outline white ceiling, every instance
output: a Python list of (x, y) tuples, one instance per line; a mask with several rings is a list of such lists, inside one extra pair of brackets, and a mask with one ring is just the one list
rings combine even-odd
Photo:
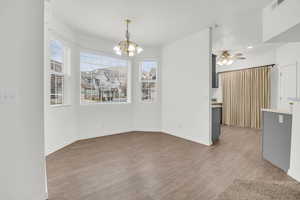
[(218, 24), (221, 26), (214, 31), (214, 49), (231, 48), (239, 48), (249, 44), (253, 45), (261, 43), (262, 39), (261, 16), (261, 9), (267, 5), (271, 0), (146, 0), (52, 0), (53, 11), (55, 16), (66, 24), (70, 26), (75, 30), (86, 34), (98, 36), (102, 38), (116, 41), (123, 39), (125, 26), (123, 20), (128, 17), (133, 20), (130, 29), (132, 39), (137, 42), (147, 46), (159, 46), (198, 31), (213, 24)]

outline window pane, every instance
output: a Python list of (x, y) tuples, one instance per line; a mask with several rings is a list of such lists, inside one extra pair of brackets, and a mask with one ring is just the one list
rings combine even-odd
[(149, 83), (147, 82), (143, 82), (142, 85), (142, 100), (149, 100)]
[(81, 53), (80, 57), (81, 83), (81, 102), (83, 103), (104, 102), (102, 103), (111, 102), (128, 102), (127, 90), (128, 78), (128, 64), (129, 64), (127, 60), (118, 59), (105, 56), (95, 55), (96, 54)]
[(156, 83), (154, 82), (142, 82), (142, 101), (154, 101), (156, 96)]
[(143, 63), (142, 61), (141, 68), (141, 79), (142, 81), (147, 80), (156, 80), (157, 76), (156, 78), (157, 72), (157, 62), (153, 61), (144, 61)]
[(64, 47), (61, 42), (56, 40), (51, 40), (53, 41), (50, 41), (50, 88), (50, 104), (53, 105), (59, 104), (63, 104), (64, 94), (64, 76), (63, 72), (64, 56)]
[(142, 92), (141, 99), (142, 101), (151, 102), (155, 100), (156, 96), (156, 92), (157, 70), (157, 62), (155, 61), (145, 61), (141, 63), (140, 68), (140, 72), (141, 88), (141, 94)]
[(51, 86), (50, 103), (52, 105), (59, 104), (63, 104), (63, 90), (64, 80), (64, 76), (59, 75), (51, 74)]
[(55, 40), (51, 40), (50, 43), (50, 59), (58, 62), (63, 63), (64, 53), (64, 47), (60, 41)]
[(63, 71), (64, 52), (64, 47), (60, 42), (56, 40), (52, 40), (51, 42), (50, 40), (50, 61), (51, 59), (50, 68), (52, 72), (55, 72), (62, 73)]
[(152, 82), (151, 81), (149, 88), (150, 92), (149, 90), (150, 96), (151, 101), (154, 101), (156, 97), (156, 83)]

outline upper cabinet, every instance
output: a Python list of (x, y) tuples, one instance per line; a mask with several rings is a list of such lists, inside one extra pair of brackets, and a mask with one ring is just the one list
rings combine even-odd
[(263, 38), (264, 42), (300, 42), (300, 36), (299, 38), (300, 30), (300, 0), (273, 0), (267, 7), (263, 9)]

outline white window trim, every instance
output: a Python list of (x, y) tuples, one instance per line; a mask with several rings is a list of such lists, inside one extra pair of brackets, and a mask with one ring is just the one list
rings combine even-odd
[[(70, 91), (65, 91), (70, 89), (70, 84), (69, 84), (71, 76), (71, 49), (67, 43), (63, 40), (59, 38), (52, 36), (51, 36), (49, 40), (48, 47), (47, 47), (49, 52), (48, 57), (48, 80), (49, 84), (48, 93), (48, 100), (50, 108), (70, 107), (72, 106), (70, 96)], [(51, 52), (50, 42), (56, 40), (63, 44), (64, 50), (63, 67), (62, 72), (55, 72), (51, 71), (51, 56), (50, 52)], [(53, 74), (65, 77), (64, 78), (63, 89), (63, 100), (62, 104), (51, 104), (51, 77), (52, 73)]]
[[(122, 56), (118, 56), (114, 54), (108, 53), (101, 51), (88, 49), (84, 48), (80, 48), (79, 51), (79, 96), (79, 105), (82, 106), (89, 106), (98, 105), (96, 106), (105, 105), (127, 105), (132, 103), (132, 62), (133, 64), (132, 59), (128, 59), (127, 57)], [(81, 61), (80, 54), (82, 53), (88, 53), (97, 55), (102, 56), (112, 57), (113, 58), (127, 60), (128, 62), (127, 81), (128, 79), (127, 86), (127, 101), (125, 102), (82, 102), (81, 99), (81, 71), (80, 67), (81, 69), (80, 63), (81, 65)]]
[[(159, 63), (157, 59), (142, 59), (138, 61), (139, 71), (138, 77), (139, 87), (138, 86), (139, 90), (139, 102), (145, 104), (154, 104), (158, 102), (158, 90), (159, 78), (158, 74), (159, 68)], [(154, 81), (146, 81), (149, 83), (156, 83), (156, 87), (155, 88), (156, 90), (154, 100), (147, 100), (149, 101), (142, 100), (142, 83), (145, 81), (142, 81), (141, 74), (141, 70), (143, 61), (144, 62), (155, 62), (157, 63), (156, 76), (156, 80)]]

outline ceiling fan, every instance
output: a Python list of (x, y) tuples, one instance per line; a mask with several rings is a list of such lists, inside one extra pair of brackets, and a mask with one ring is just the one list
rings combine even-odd
[(234, 61), (239, 60), (244, 60), (247, 58), (245, 57), (244, 57), (242, 53), (237, 53), (231, 54), (229, 50), (224, 50), (222, 51), (221, 51), (219, 55), (217, 57), (217, 64), (221, 66), (226, 65), (230, 65), (234, 63)]

